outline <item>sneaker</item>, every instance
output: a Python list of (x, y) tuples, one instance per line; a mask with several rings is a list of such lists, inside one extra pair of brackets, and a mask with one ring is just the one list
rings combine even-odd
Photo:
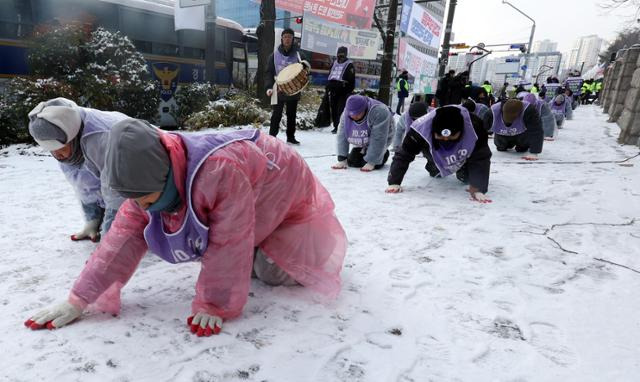
[(294, 138), (289, 138), (291, 139), (287, 139), (287, 143), (293, 145), (300, 145), (300, 142), (298, 141)]
[(330, 132), (333, 134), (337, 134), (337, 128), (335, 128)]

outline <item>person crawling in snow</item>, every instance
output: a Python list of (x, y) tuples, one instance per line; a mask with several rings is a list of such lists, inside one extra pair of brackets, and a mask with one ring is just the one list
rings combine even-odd
[(491, 111), (485, 118), (485, 126), (491, 126), (491, 130), (494, 134), (494, 143), (498, 151), (506, 151), (515, 147), (516, 153), (525, 153), (521, 158), (530, 161), (538, 160), (538, 156), (542, 151), (544, 136), (540, 115), (537, 111), (535, 105), (515, 99), (510, 99), (493, 105), (492, 104)]
[(482, 121), (465, 107), (457, 105), (449, 105), (439, 108), (414, 121), (404, 139), (400, 148), (394, 155), (388, 176), (388, 182), (387, 193), (397, 193), (402, 192), (401, 184), (410, 163), (414, 160), (416, 155), (422, 152), (427, 159), (426, 169), (432, 177), (441, 178), (455, 173), (457, 178), (465, 184), (469, 184), (468, 190), (472, 200), (482, 203), (488, 203), (492, 201), (486, 196), (489, 181), (491, 150), (488, 145), (488, 136)]
[(90, 304), (96, 310), (117, 314), (120, 308), (120, 289), (129, 281), (147, 249), (172, 264), (190, 261), (201, 261), (201, 267), (188, 321), (191, 331), (199, 336), (209, 336), (221, 330), (223, 321), (239, 316), (247, 300), (252, 276), (270, 285), (302, 285), (329, 297), (336, 297), (341, 287), (340, 273), (346, 251), (346, 235), (334, 212), (334, 204), (329, 194), (296, 151), (277, 139), (254, 130), (209, 134), (194, 136), (164, 132), (141, 120), (127, 119), (113, 126), (109, 140), (105, 162), (106, 178), (110, 187), (127, 199), (121, 206), (110, 230), (93, 253), (73, 287), (67, 301), (38, 313), (24, 323), (30, 329), (59, 328), (77, 319)]
[[(336, 138), (337, 142), (338, 162), (331, 167), (335, 169), (345, 169), (349, 167), (356, 167), (365, 172), (369, 172), (373, 170), (382, 168), (389, 156), (388, 148), (393, 138), (394, 132), (394, 125), (393, 114), (388, 106), (379, 101), (360, 95), (352, 95), (347, 99), (345, 108), (340, 119)], [(355, 147), (349, 152), (350, 145)]]
[(74, 189), (81, 204), (85, 220), (84, 228), (71, 236), (71, 240), (90, 240), (96, 243), (100, 238), (100, 232), (104, 233), (108, 231), (117, 212), (124, 199), (108, 187), (104, 178), (104, 161), (107, 143), (112, 126), (118, 122), (130, 118), (126, 115), (118, 112), (107, 112), (89, 108), (80, 107), (73, 101), (61, 97), (39, 103), (29, 114), (29, 133), (42, 148), (50, 152), (58, 162), (65, 176)]
[(416, 120), (424, 115), (433, 109), (424, 102), (415, 102), (411, 104), (407, 111), (403, 113), (397, 121), (393, 141), (393, 147), (394, 151), (398, 151), (401, 145), (404, 138), (408, 132), (412, 123)]

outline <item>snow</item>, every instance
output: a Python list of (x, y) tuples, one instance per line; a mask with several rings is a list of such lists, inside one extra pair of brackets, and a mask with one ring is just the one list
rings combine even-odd
[[(485, 206), (471, 201), (456, 178), (431, 179), (424, 169), (424, 158), (417, 159), (406, 175), (403, 194), (385, 194), (387, 168), (367, 174), (353, 169), (338, 171), (329, 169), (335, 160), (335, 136), (325, 130), (297, 132), (300, 152), (335, 199), (337, 213), (350, 239), (343, 274), (343, 291), (336, 301), (322, 304), (304, 288), (269, 287), (255, 280), (242, 317), (225, 323), (221, 335), (208, 338), (194, 337), (185, 324), (200, 264), (171, 265), (148, 255), (123, 291), (123, 311), (118, 318), (103, 314), (86, 315), (78, 322), (55, 331), (29, 331), (21, 323), (42, 308), (63, 300), (95, 244), (69, 241), (68, 236), (81, 226), (81, 213), (72, 192), (53, 159), (34, 148), (15, 146), (0, 151), (0, 228), (0, 303), (3, 315), (0, 325), (0, 379), (8, 381), (416, 381), (632, 381), (640, 374), (640, 328), (638, 291), (640, 287), (640, 192), (639, 161), (636, 147), (616, 144), (619, 129), (596, 106), (580, 106), (554, 142), (546, 142), (539, 162), (527, 163), (514, 153), (494, 153), (489, 193), (494, 202)], [(595, 258), (617, 263), (637, 270), (627, 269)]]

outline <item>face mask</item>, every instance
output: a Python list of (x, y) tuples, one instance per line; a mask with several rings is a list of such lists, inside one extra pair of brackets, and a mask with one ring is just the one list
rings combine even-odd
[(84, 161), (84, 156), (81, 148), (80, 141), (80, 132), (72, 141), (72, 151), (71, 155), (67, 158), (59, 161), (60, 162), (72, 166), (80, 166)]
[(448, 141), (439, 140), (438, 143), (443, 149), (448, 150), (452, 149), (457, 143), (457, 141), (448, 140)]
[(174, 212), (180, 207), (181, 203), (181, 199), (174, 181), (173, 172), (171, 168), (168, 174), (166, 183), (159, 199), (154, 203), (147, 208), (147, 211), (152, 212)]

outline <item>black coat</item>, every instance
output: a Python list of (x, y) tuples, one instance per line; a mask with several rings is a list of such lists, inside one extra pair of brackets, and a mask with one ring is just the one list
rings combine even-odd
[[(271, 89), (275, 82), (275, 75), (276, 77), (274, 58), (273, 52), (269, 57), (268, 62), (265, 81), (266, 89)], [(286, 53), (281, 43), (278, 48), (278, 51), (285, 56), (297, 55), (300, 54), (300, 59), (304, 60), (305, 58), (296, 46), (292, 45), (291, 49)], [(298, 93), (292, 96), (289, 96), (279, 91), (278, 96), (278, 100), (281, 101), (295, 100), (299, 100), (301, 96), (301, 93)]]
[[(476, 188), (479, 192), (486, 193), (488, 188), (490, 168), (490, 159), (492, 154), (488, 144), (488, 138), (487, 131), (484, 129), (482, 120), (473, 114), (470, 114), (474, 130), (478, 138), (472, 153), (463, 166), (458, 172), (463, 171), (468, 171), (468, 180), (470, 185)], [(438, 172), (430, 153), (430, 147), (427, 141), (418, 133), (410, 128), (405, 137), (399, 150), (395, 152), (388, 176), (388, 185), (395, 184), (400, 185), (408, 168), (410, 163), (414, 160), (416, 155), (423, 153), (428, 162), (426, 168), (434, 177)]]
[(336, 80), (331, 80), (327, 82), (326, 90), (334, 95), (340, 96), (347, 95), (351, 94), (355, 88), (356, 75), (354, 66), (351, 62), (345, 69), (342, 77), (342, 81)]
[[(540, 116), (535, 107), (530, 106), (525, 111), (523, 115), (523, 119), (526, 129), (524, 133), (520, 134), (513, 139), (519, 139), (526, 143), (529, 148), (529, 152), (533, 154), (539, 154), (542, 150), (544, 139), (544, 133)], [(488, 112), (485, 116), (485, 126), (492, 127), (493, 125), (493, 112)], [(494, 135), (494, 141), (498, 141), (503, 140), (502, 136)]]

